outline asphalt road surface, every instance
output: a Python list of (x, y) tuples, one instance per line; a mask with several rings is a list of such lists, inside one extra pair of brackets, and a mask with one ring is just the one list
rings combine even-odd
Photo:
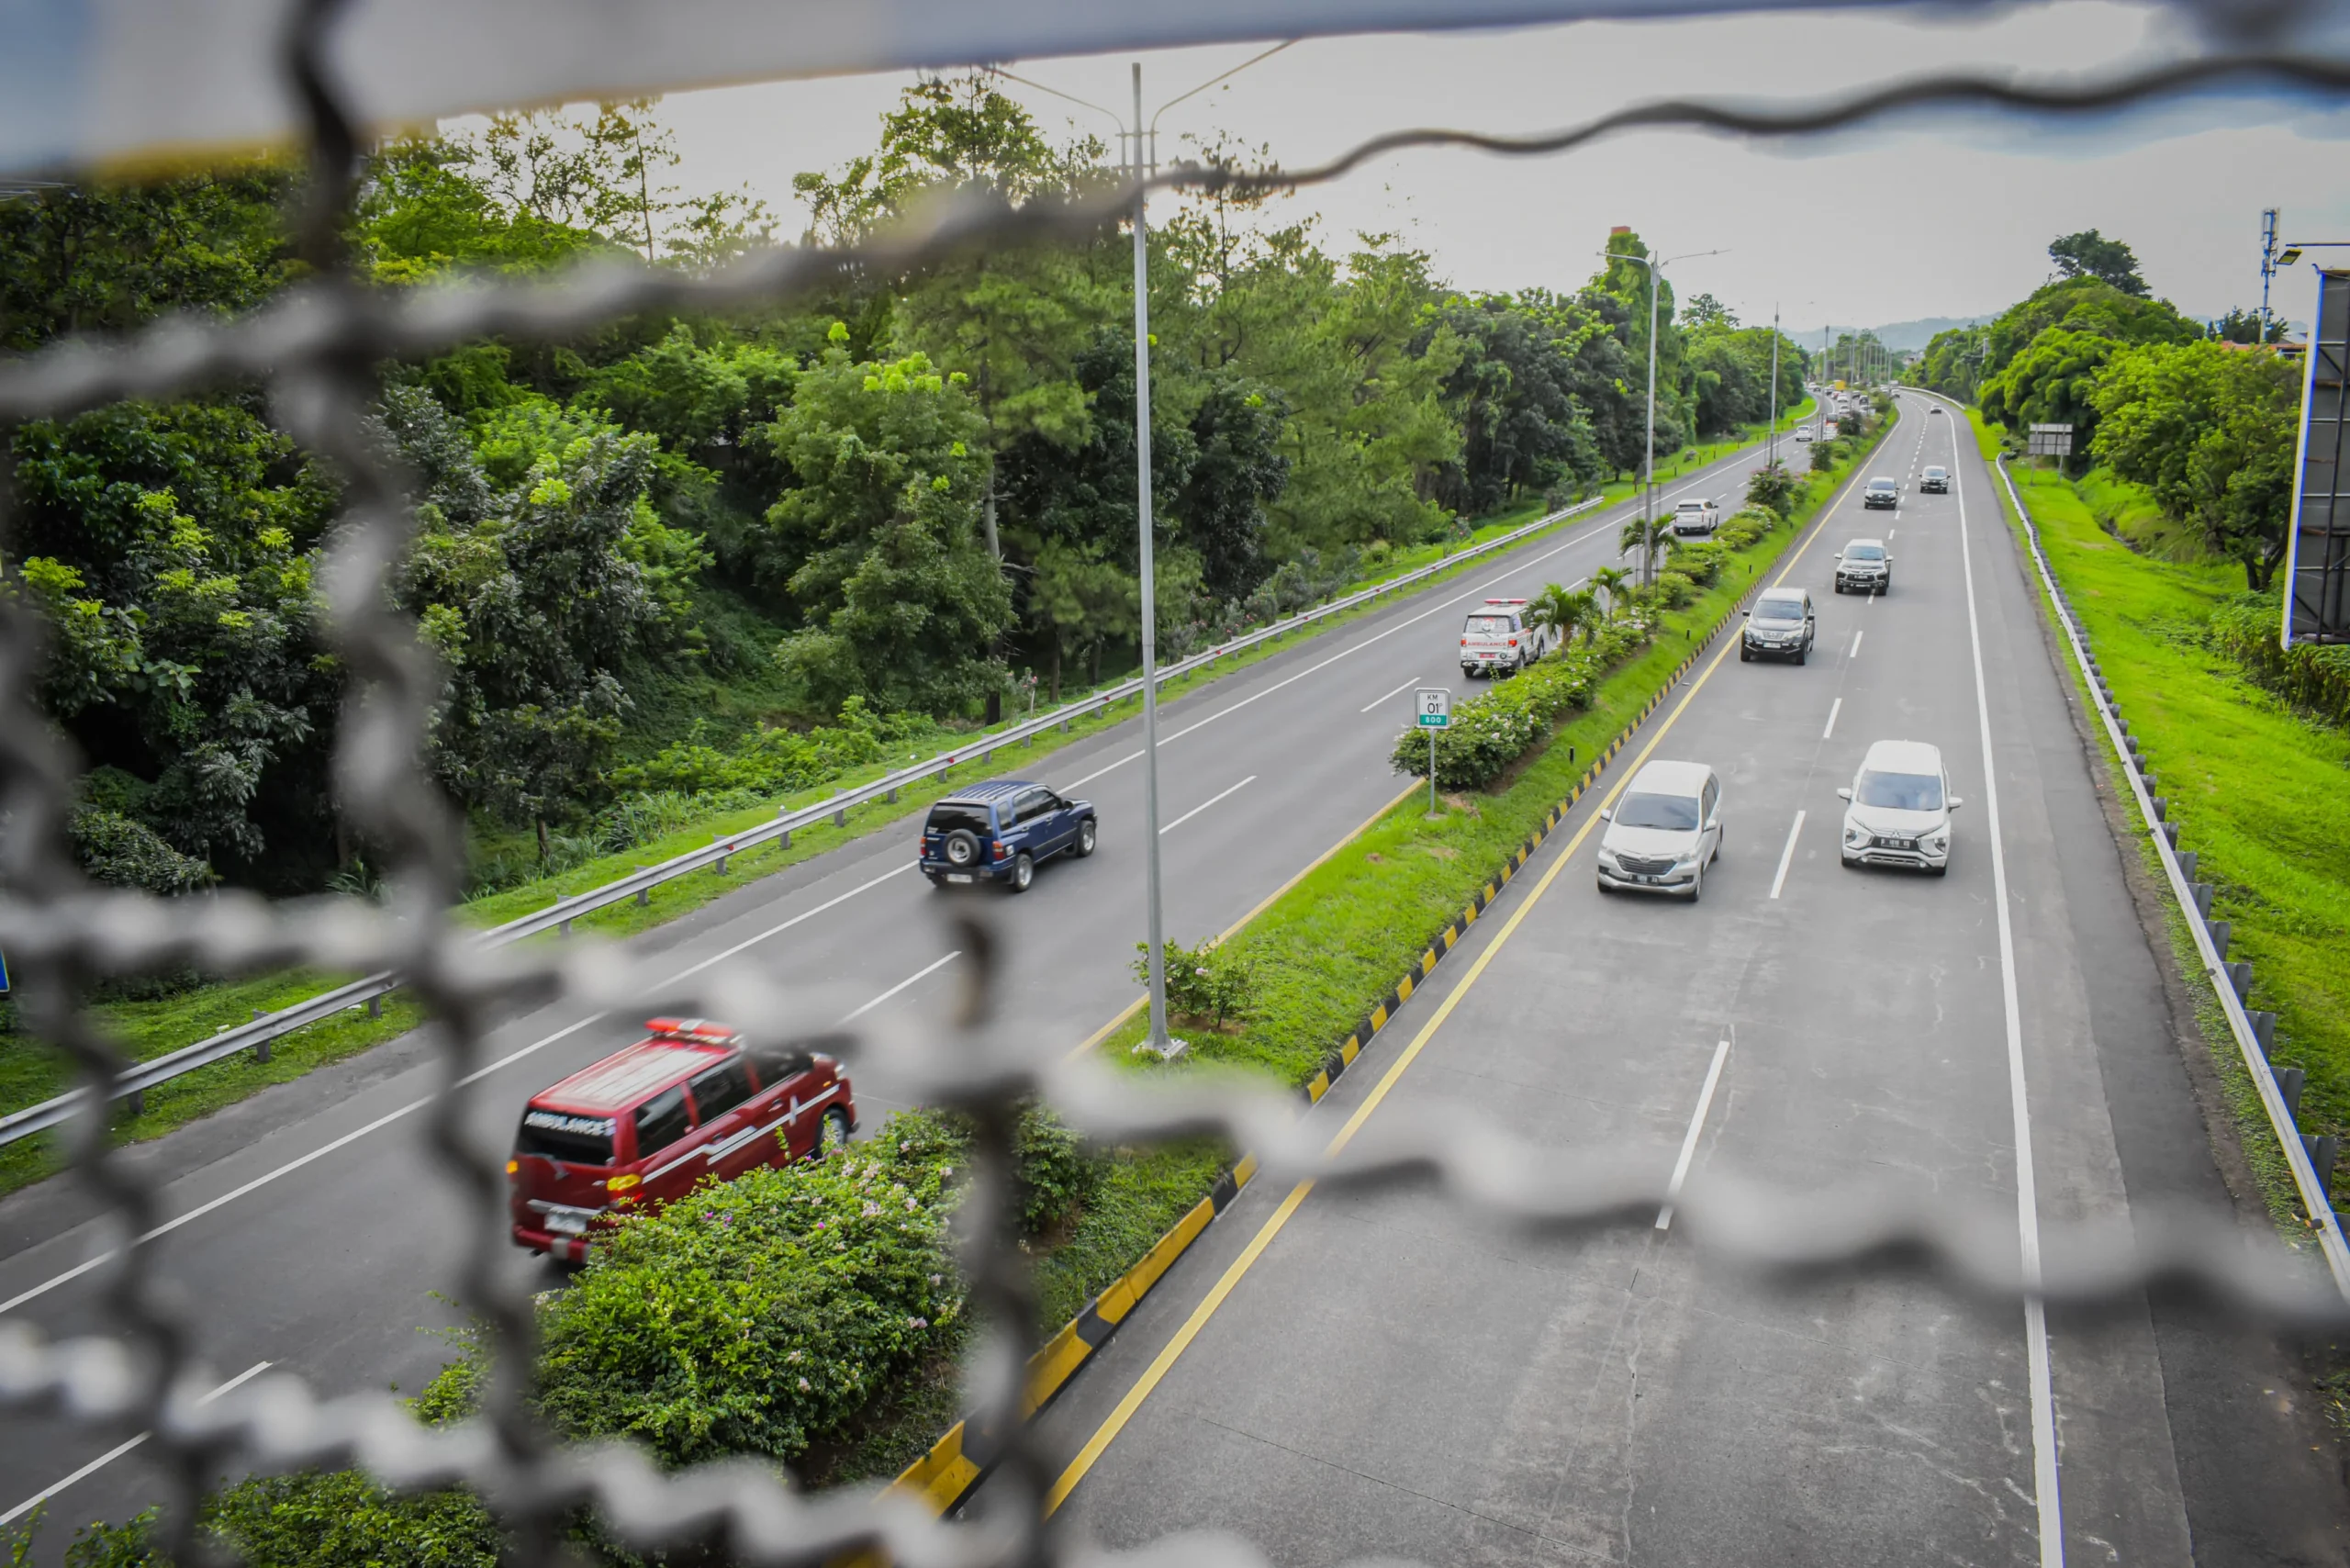
[[(1419, 1193), (1299, 1194), (1259, 1182), (1224, 1215), (1043, 1418), (1071, 1518), (1107, 1546), (1134, 1547), (1184, 1529), (1233, 1530), (1288, 1566), (1372, 1557), (1459, 1563), (1730, 1564), (2342, 1562), (2350, 1536), (2323, 1423), (2295, 1405), (2279, 1348), (2199, 1316), (2142, 1309), (2098, 1327), (1961, 1302), (1924, 1281), (1884, 1279), (1782, 1295), (1751, 1293), (1705, 1268), (1664, 1220), (1578, 1242), (1529, 1241)], [(1784, 567), (1818, 603), (1819, 646), (1806, 666), (1739, 661), (1733, 638), (1697, 666), (1611, 774), (1619, 787), (1641, 755), (1709, 762), (1724, 778), (1727, 846), (1696, 905), (1595, 890), (1595, 792), (1313, 1116), (1334, 1134), (1351, 1118), (1465, 1107), (1523, 1139), (1580, 1148), (1620, 1144), (1664, 1175), (1687, 1146), (1692, 1185), (1732, 1171), (1800, 1192), (1895, 1188), (1996, 1205), (2020, 1223), (2118, 1213), (2148, 1197), (2227, 1201), (2157, 970), (1989, 474), (1956, 417), (1929, 416), (1915, 396), (1874, 468), (1911, 485), (1897, 516), (1841, 501)], [(1947, 878), (1841, 866), (1841, 787), (1878, 738), (1936, 743), (1963, 800)], [(1895, 580), (1883, 599), (1833, 594), (1831, 554), (1853, 536), (1886, 538)], [(1919, 495), (1916, 471), (1936, 462), (1960, 476), (1953, 495)]]
[[(446, 1346), (420, 1330), (461, 1320), (461, 1305), (435, 1298), (452, 1288), (459, 1212), (432, 1175), (418, 1113), (437, 1081), (428, 1043), (416, 1036), (264, 1093), (128, 1156), (162, 1184), (158, 1266), (222, 1383), (266, 1365), (297, 1372), (327, 1394), (389, 1387), (414, 1393), (446, 1359)], [(1236, 921), (1400, 792), (1386, 758), (1419, 685), (1467, 689), (1454, 657), (1463, 614), (1485, 595), (1524, 595), (1617, 562), (1616, 535), (1631, 509), (1618, 505), (1573, 522), (1449, 581), (1212, 684), (1162, 709), (1161, 790), (1168, 935), (1192, 943)], [(908, 823), (761, 880), (631, 945), (688, 968), (746, 954), (787, 982), (850, 999), (842, 1009), (938, 1007), (947, 958), (933, 890), (915, 871)], [(1010, 940), (1004, 1015), (1075, 1044), (1095, 1032), (1136, 995), (1128, 967), (1143, 931), (1137, 722), (1062, 749), (1032, 774), (1098, 805), (1103, 827), (1095, 857), (1046, 864), (1030, 892), (994, 905)], [(62, 1180), (0, 1200), (0, 1312), (63, 1337), (93, 1327), (110, 1232), (84, 1193)], [(156, 1497), (137, 1447), (106, 1458), (136, 1434), (95, 1434), (46, 1420), (15, 1420), (0, 1429), (0, 1518), (51, 1490), (42, 1559), (53, 1561), (72, 1520), (127, 1518)], [(635, 1037), (639, 1020), (564, 1004), (509, 1019), (490, 1036), (487, 1068), (465, 1089), (474, 1136), (502, 1151), (527, 1095)], [(1662, 487), (1666, 507), (1684, 493), (1717, 497), (1732, 511), (1760, 456), (1751, 449)], [(860, 1078), (856, 1096), (868, 1126), (896, 1103), (888, 1083)], [(536, 1287), (559, 1282), (551, 1267), (517, 1251), (513, 1276)], [(1027, 773), (1016, 751), (996, 758), (1005, 776)]]

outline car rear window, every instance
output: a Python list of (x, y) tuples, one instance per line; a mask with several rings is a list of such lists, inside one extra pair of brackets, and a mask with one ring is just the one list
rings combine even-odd
[(1615, 823), (1622, 826), (1693, 832), (1699, 825), (1700, 803), (1696, 797), (1653, 793), (1628, 794), (1615, 814)]
[(1679, 503), (1677, 510), (1684, 511), (1703, 511), (1710, 503), (1701, 500), (1684, 500)]
[(985, 837), (991, 833), (992, 827), (987, 808), (980, 805), (959, 803), (940, 803), (931, 810), (925, 832), (941, 834), (962, 828)]
[(1482, 634), (1502, 634), (1516, 629), (1512, 617), (1501, 615), (1473, 615), (1468, 618), (1465, 630), (1468, 633)]
[(1911, 811), (1939, 811), (1943, 805), (1942, 783), (1938, 776), (1863, 770), (1854, 793), (1856, 803), (1886, 809)]
[(604, 1167), (613, 1163), (612, 1122), (609, 1119), (533, 1108), (525, 1112), (516, 1136), (515, 1151), (518, 1156), (542, 1156), (571, 1164)]
[(1803, 601), (1796, 599), (1773, 599), (1765, 598), (1758, 601), (1754, 613), (1756, 619), (1766, 621), (1800, 621), (1803, 617)]

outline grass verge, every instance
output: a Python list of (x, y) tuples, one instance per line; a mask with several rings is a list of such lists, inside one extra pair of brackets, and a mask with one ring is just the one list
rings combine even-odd
[[(422, 1011), (403, 995), (386, 999), (380, 1019), (355, 1010), (276, 1040), (266, 1064), (243, 1056), (150, 1090), (139, 1116), (118, 1114), (118, 1143), (150, 1140), (257, 1092), (397, 1037), (423, 1022)], [(770, 842), (732, 857), (729, 874), (672, 879), (652, 890), (644, 906), (628, 902), (580, 916), (576, 928), (619, 939), (679, 918), (759, 878), (821, 856), (920, 813), (967, 779), (908, 788), (896, 804), (873, 802), (850, 812), (843, 828), (826, 822), (796, 833), (789, 849)], [(290, 972), (211, 984), (155, 1001), (104, 1001), (91, 1009), (98, 1023), (130, 1060), (148, 1060), (353, 978)], [(579, 893), (729, 834), (742, 832), (904, 765), (896, 759), (767, 804), (713, 815), (624, 853), (584, 862), (557, 876), (470, 901), (454, 913), (459, 922), (484, 929), (547, 906), (556, 896)], [(37, 1103), (69, 1089), (73, 1073), (64, 1058), (26, 1036), (0, 1036), (0, 1114)], [(1541, 514), (1531, 503), (1480, 523), (1468, 539), (1399, 551), (1354, 586), (1371, 587), (1524, 525)], [(56, 1173), (63, 1160), (54, 1137), (42, 1136), (0, 1147), (0, 1196)], [(1122, 705), (1074, 721), (1067, 736), (1035, 749), (1012, 749), (1000, 760), (1018, 759), (1024, 767), (1130, 718), (1134, 710)], [(1211, 669), (1167, 684), (1165, 697), (1177, 698), (1294, 644), (1295, 638), (1260, 646)], [(1691, 451), (1690, 465), (1714, 461), (1762, 438), (1760, 424), (1739, 437)], [(1351, 623), (1382, 605), (1332, 619), (1297, 635), (1306, 639)], [(1431, 578), (1431, 587), (1483, 566), (1482, 556)], [(1620, 482), (1603, 488), (1604, 504), (1621, 502), (1633, 489)], [(1782, 416), (1782, 428), (1792, 428), (1807, 412), (1799, 408)]]
[[(2350, 732), (2312, 721), (2254, 682), (2234, 660), (2208, 644), (2203, 629), (2213, 610), (2241, 590), (2240, 566), (2163, 558), (2132, 546), (2133, 529), (2109, 527), (2121, 486), (2101, 474), (2076, 484), (2050, 470), (2013, 465), (2010, 469), (2053, 571), (2065, 590), (2180, 832), (2179, 846), (2198, 852), (2198, 878), (2213, 883), (2213, 917), (2232, 922), (2231, 957), (2253, 963), (2252, 1005), (2278, 1014), (2272, 1060), (2306, 1070), (2300, 1125), (2307, 1132), (2340, 1132), (2350, 1107), (2350, 804), (2342, 785), (2350, 762)], [(2179, 910), (2165, 903), (2174, 952), (2266, 1204), (2288, 1239), (2304, 1239), (2308, 1228), (2284, 1158)], [(2165, 874), (2143, 823), (2131, 823), (2138, 851), (2158, 883)], [(2099, 751), (2121, 797), (2130, 796), (2121, 762), (2100, 735)], [(1998, 434), (1969, 412), (1986, 457), (1998, 452)], [(2002, 492), (2001, 508), (2021, 543), (2020, 524)]]

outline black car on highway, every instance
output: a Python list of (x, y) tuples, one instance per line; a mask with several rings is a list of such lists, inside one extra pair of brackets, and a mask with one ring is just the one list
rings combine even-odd
[(1890, 510), (1897, 507), (1899, 498), (1899, 484), (1891, 477), (1873, 477), (1866, 486), (1863, 496), (1863, 507), (1868, 510)]
[(1095, 808), (1089, 802), (1064, 798), (1045, 785), (1027, 780), (998, 779), (977, 785), (933, 805), (924, 823), (917, 862), (934, 886), (1000, 881), (1014, 893), (1027, 890), (1037, 864), (1056, 855), (1090, 856), (1095, 848), (1098, 828)]
[(1808, 593), (1801, 588), (1776, 588), (1764, 591), (1749, 612), (1740, 643), (1740, 662), (1750, 662), (1758, 658), (1784, 658), (1802, 666), (1816, 638), (1816, 616)]
[(1920, 479), (1920, 487), (1922, 493), (1947, 493), (1949, 489), (1949, 475), (1946, 469), (1938, 465), (1925, 467)]

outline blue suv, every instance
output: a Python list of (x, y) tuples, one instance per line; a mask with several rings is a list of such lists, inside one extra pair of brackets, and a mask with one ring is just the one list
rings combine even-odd
[(923, 831), (918, 864), (935, 886), (1000, 880), (1014, 892), (1024, 891), (1033, 880), (1036, 863), (1063, 851), (1080, 858), (1092, 854), (1096, 845), (1098, 818), (1091, 802), (1065, 799), (1046, 786), (1025, 780), (998, 779), (979, 785), (933, 805)]

